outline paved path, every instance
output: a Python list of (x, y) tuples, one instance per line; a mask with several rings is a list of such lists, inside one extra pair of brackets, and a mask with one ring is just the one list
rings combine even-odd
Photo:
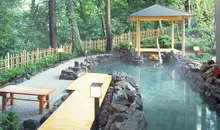
[[(69, 67), (70, 66), (74, 66), (74, 62), (76, 61), (83, 62), (85, 58), (84, 57), (80, 58), (73, 59), (58, 66), (54, 68), (52, 68), (48, 70), (36, 75), (29, 80), (17, 85), (29, 86), (32, 87), (36, 87), (55, 88), (55, 90), (51, 95), (51, 109), (53, 105), (53, 104), (64, 95), (68, 94), (65, 90), (68, 85), (73, 82), (70, 80), (59, 80), (59, 74), (60, 76), (62, 70)], [(20, 121), (31, 118), (36, 119), (40, 119), (44, 114), (48, 112), (48, 111), (46, 108), (43, 115), (39, 115), (39, 104), (38, 102), (26, 101), (15, 100), (15, 105), (11, 106), (12, 105), (7, 104), (7, 109), (6, 111), (2, 111), (0, 108), (0, 113), (2, 113), (10, 111), (16, 111), (17, 114)], [(21, 95), (15, 95), (15, 97), (21, 97), (25, 98), (25, 96)], [(31, 98), (36, 99), (36, 96), (28, 96), (28, 98)], [(2, 99), (0, 95), (0, 106), (2, 106)]]

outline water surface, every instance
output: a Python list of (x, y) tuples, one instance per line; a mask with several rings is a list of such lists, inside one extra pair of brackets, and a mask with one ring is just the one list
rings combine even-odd
[(146, 118), (149, 124), (147, 130), (220, 130), (220, 118), (217, 118), (215, 112), (209, 110), (202, 102), (202, 100), (197, 92), (195, 92), (191, 89), (190, 85), (183, 80), (178, 73), (165, 66), (157, 66), (149, 65), (135, 66), (117, 62), (104, 66), (99, 66), (96, 71), (103, 73), (124, 72), (128, 74), (133, 76), (139, 85), (141, 91)]

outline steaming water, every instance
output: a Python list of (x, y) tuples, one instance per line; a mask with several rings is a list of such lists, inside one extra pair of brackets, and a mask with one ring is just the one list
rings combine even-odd
[(217, 118), (215, 112), (211, 111), (203, 104), (202, 105), (202, 100), (197, 92), (195, 92), (191, 89), (190, 85), (185, 82), (178, 74), (178, 73), (172, 70), (165, 66), (158, 67), (154, 67), (153, 65), (134, 66), (117, 62), (119, 63), (113, 63), (106, 66), (101, 66), (95, 71), (102, 73), (112, 73), (116, 71), (119, 72), (124, 72), (128, 74), (133, 76), (139, 85), (141, 92), (143, 101), (144, 109), (148, 123), (147, 130), (220, 130), (220, 118)]

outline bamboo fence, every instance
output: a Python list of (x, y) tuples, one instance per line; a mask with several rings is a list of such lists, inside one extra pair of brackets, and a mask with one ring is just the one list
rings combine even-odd
[[(28, 52), (25, 50), (24, 50), (19, 54), (11, 54), (7, 53), (7, 54), (4, 58), (0, 58), (0, 70), (4, 70), (9, 69), (14, 67), (18, 67), (22, 65), (27, 65), (31, 63), (33, 63), (40, 60), (41, 59), (47, 56), (53, 56), (57, 54), (58, 54), (58, 46), (57, 48), (53, 48), (49, 47), (48, 49), (41, 49), (41, 51), (38, 47), (38, 49), (34, 51)], [(68, 54), (72, 53), (72, 44), (70, 44), (68, 45), (60, 46), (60, 48), (63, 48), (63, 53), (67, 53)]]
[[(53, 48), (49, 47), (48, 49), (38, 49), (34, 51), (28, 52), (25, 50), (19, 54), (11, 55), (13, 54), (6, 53), (8, 54), (4, 57), (0, 57), (0, 70), (13, 68), (14, 67), (18, 67), (22, 65), (26, 65), (32, 63), (33, 63), (41, 59), (46, 56), (53, 56), (57, 54), (58, 54), (58, 48)], [(99, 39), (97, 40), (82, 41), (82, 47), (84, 50), (91, 49), (99, 49), (104, 51), (106, 47), (106, 39), (102, 39), (102, 40)], [(122, 42), (131, 42), (135, 43), (136, 39), (136, 32), (131, 32), (123, 34), (122, 34), (119, 36), (115, 36), (112, 40), (113, 47), (117, 45)], [(156, 38), (161, 34), (168, 34), (168, 28), (165, 28), (161, 30), (158, 29), (152, 30), (141, 31), (141, 40), (152, 38)], [(68, 44), (70, 45), (65, 45), (62, 47), (64, 53), (72, 53), (72, 44)]]
[[(97, 40), (92, 40), (86, 41), (82, 41), (82, 47), (84, 50), (91, 49), (99, 49), (104, 51), (106, 46), (106, 39), (101, 40), (99, 39)], [(131, 42), (135, 43), (136, 39), (136, 32), (128, 32), (130, 33), (126, 33), (119, 35), (121, 36), (115, 36), (112, 40), (113, 47), (117, 45), (122, 42)], [(168, 28), (165, 28), (161, 30), (155, 29), (156, 30), (151, 30), (141, 31), (141, 40), (152, 38), (156, 38), (161, 34), (168, 34)]]

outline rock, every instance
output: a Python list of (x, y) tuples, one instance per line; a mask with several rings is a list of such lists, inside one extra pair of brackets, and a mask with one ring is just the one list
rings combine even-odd
[(44, 115), (40, 120), (40, 124), (42, 124), (50, 117), (51, 113), (48, 113)]
[(71, 69), (64, 69), (66, 70), (62, 70), (61, 74), (59, 79), (63, 79), (72, 80), (77, 77), (73, 77), (73, 72), (75, 72)]
[(129, 82), (125, 82), (125, 85), (130, 91), (135, 92), (136, 90)]
[(31, 79), (32, 76), (30, 74), (26, 74), (26, 76), (25, 76), (27, 80)]
[(131, 103), (133, 103), (135, 100), (135, 93), (131, 91), (126, 91), (126, 93), (128, 97), (128, 101)]
[(123, 81), (118, 81), (120, 82), (116, 82), (115, 85), (120, 86), (124, 86), (125, 82)]
[(81, 69), (78, 61), (75, 61), (74, 63), (74, 67), (70, 68), (74, 71), (77, 71)]
[(117, 129), (122, 130), (139, 130), (139, 126), (137, 122), (138, 121), (132, 120), (128, 120), (130, 119), (126, 120), (122, 122), (115, 122), (115, 125)]
[(24, 79), (22, 78), (18, 78), (20, 79), (16, 79), (15, 82), (17, 84), (24, 82)]
[(213, 77), (209, 77), (206, 79), (206, 83), (207, 82), (211, 84), (213, 83)]
[(216, 109), (220, 110), (220, 102), (216, 107)]
[(128, 107), (120, 104), (112, 104), (111, 106), (121, 112), (126, 111), (127, 108), (128, 110)]
[(220, 79), (215, 79), (213, 84), (217, 87), (220, 87)]
[(135, 98), (135, 99), (136, 102), (134, 102), (140, 106), (136, 109), (143, 110), (143, 102), (140, 95), (137, 95)]
[(35, 71), (30, 74), (33, 76), (34, 76), (39, 73), (36, 71)]
[(37, 130), (38, 126), (39, 128), (40, 123), (36, 120), (30, 119), (28, 119), (23, 122), (23, 126), (24, 130)]
[(116, 100), (119, 100), (128, 99), (126, 92), (124, 90), (121, 90), (117, 91), (117, 96)]
[(207, 62), (208, 65), (212, 65), (215, 64), (215, 61), (212, 59), (208, 61)]
[(138, 123), (139, 124), (143, 122), (146, 122), (145, 116), (144, 112), (136, 109), (132, 115), (131, 114), (131, 119), (136, 120)]
[(111, 106), (109, 106), (108, 109), (111, 113), (120, 113), (118, 112), (120, 111), (115, 108)]
[(140, 105), (136, 104), (136, 102), (134, 103), (132, 103), (128, 109), (127, 108), (126, 113), (129, 113), (127, 114), (132, 115), (136, 110), (136, 108)]
[(62, 70), (61, 74), (59, 79), (74, 80), (81, 76), (85, 74), (85, 71), (81, 69), (77, 71), (73, 71), (73, 69), (64, 69), (66, 70)]
[(61, 97), (61, 101), (65, 101), (69, 96), (70, 95), (65, 95)]
[(216, 100), (213, 99), (209, 99), (208, 102), (211, 110), (215, 110), (217, 105), (217, 104)]
[(60, 99), (58, 100), (54, 103), (54, 107), (58, 107), (64, 102)]
[(128, 82), (134, 87), (138, 87), (137, 83), (135, 81), (132, 77), (126, 76), (125, 78), (127, 82)]

